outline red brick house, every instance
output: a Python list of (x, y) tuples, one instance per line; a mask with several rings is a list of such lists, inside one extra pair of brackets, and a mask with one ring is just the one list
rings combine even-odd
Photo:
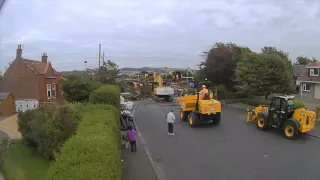
[(41, 102), (53, 102), (61, 98), (60, 81), (61, 76), (52, 66), (50, 61), (48, 61), (48, 57), (45, 52), (42, 56), (41, 61), (26, 59), (22, 57), (22, 50), (21, 45), (18, 45), (17, 53), (16, 54), (16, 58), (9, 67), (4, 74), (3, 78), (0, 85), (0, 92), (9, 92), (14, 95), (16, 100), (32, 99)]
[(320, 102), (320, 62), (311, 62), (305, 67), (301, 74), (300, 80), (301, 86), (300, 90), (301, 88), (300, 94), (302, 99), (315, 101)]

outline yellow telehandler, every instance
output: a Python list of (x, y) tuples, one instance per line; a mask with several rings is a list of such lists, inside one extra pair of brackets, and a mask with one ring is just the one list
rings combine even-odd
[(278, 129), (282, 131), (284, 136), (288, 139), (294, 140), (298, 138), (300, 134), (310, 132), (315, 126), (316, 118), (316, 114), (314, 111), (310, 111), (305, 108), (294, 108), (294, 96), (289, 96), (285, 95), (283, 96), (275, 96), (271, 101), (270, 106), (263, 106), (261, 105), (252, 110), (247, 109), (247, 119), (246, 117), (247, 122), (255, 122), (258, 129), (261, 130), (267, 130), (273, 127)]

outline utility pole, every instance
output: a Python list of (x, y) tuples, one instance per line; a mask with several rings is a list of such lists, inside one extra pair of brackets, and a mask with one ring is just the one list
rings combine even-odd
[(99, 44), (99, 68), (97, 69), (100, 69), (101, 61), (101, 44)]
[(187, 80), (186, 78), (187, 82), (187, 87), (189, 83), (189, 75), (188, 77), (189, 73), (189, 69), (187, 69)]
[(105, 59), (105, 53), (103, 51), (102, 60), (102, 65)]

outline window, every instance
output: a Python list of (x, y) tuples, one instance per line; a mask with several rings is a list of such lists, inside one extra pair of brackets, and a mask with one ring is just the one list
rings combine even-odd
[(278, 98), (274, 98), (271, 103), (271, 106), (269, 107), (277, 109), (280, 108), (280, 99)]
[(50, 99), (51, 99), (51, 84), (47, 84), (46, 86), (47, 92), (47, 98)]
[(310, 69), (310, 76), (319, 76), (320, 72), (320, 69)]
[(310, 85), (311, 84), (303, 84), (303, 91), (310, 91), (311, 90)]
[(56, 84), (54, 82), (52, 85), (52, 97), (55, 98), (56, 98)]

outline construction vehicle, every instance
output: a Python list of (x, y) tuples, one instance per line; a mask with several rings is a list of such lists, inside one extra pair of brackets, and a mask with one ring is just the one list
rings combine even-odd
[(298, 138), (300, 134), (308, 132), (315, 128), (316, 112), (310, 111), (305, 108), (294, 108), (294, 96), (289, 96), (285, 95), (283, 96), (277, 96), (273, 97), (271, 101), (270, 106), (263, 106), (261, 105), (252, 110), (248, 109), (247, 118), (247, 122), (255, 122), (258, 129), (265, 131), (273, 127), (283, 132), (285, 138), (293, 140)]
[[(178, 99), (181, 108), (180, 113), (180, 117), (182, 121), (184, 121), (188, 120), (189, 124), (191, 127), (195, 127), (202, 122), (208, 122), (212, 125), (217, 125), (220, 123), (221, 117), (221, 103), (213, 98), (213, 91), (212, 93), (213, 86), (212, 82), (205, 80), (207, 81), (201, 82), (199, 83), (197, 87), (198, 87), (197, 91), (193, 94), (189, 95), (184, 93), (186, 92), (182, 92), (181, 96)], [(199, 91), (203, 84), (204, 85), (208, 88), (208, 93), (201, 99), (199, 95)]]
[(159, 101), (161, 99), (165, 99), (167, 101), (172, 102), (174, 98), (173, 97), (174, 93), (174, 89), (172, 87), (168, 86), (165, 86), (167, 85), (163, 83), (163, 79), (161, 75), (154, 72), (153, 75), (153, 87), (152, 85), (153, 93), (155, 101)]

